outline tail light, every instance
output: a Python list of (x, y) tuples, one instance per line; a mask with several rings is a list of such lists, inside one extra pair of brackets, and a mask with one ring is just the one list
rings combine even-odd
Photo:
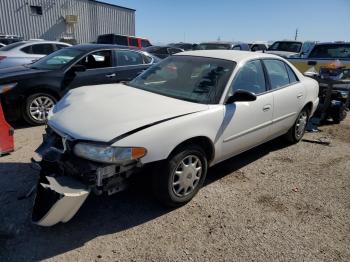
[(0, 61), (7, 58), (6, 56), (0, 56)]

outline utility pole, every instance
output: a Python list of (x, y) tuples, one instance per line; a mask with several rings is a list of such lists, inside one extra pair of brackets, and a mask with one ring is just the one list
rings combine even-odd
[(295, 35), (295, 40), (297, 40), (298, 34), (298, 28), (296, 28)]

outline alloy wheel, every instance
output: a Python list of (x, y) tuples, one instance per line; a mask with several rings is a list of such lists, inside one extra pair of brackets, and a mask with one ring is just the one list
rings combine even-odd
[(203, 166), (200, 158), (195, 155), (190, 155), (183, 158), (183, 159), (176, 168), (173, 175), (172, 184), (172, 189), (176, 196), (180, 197), (184, 197), (192, 193), (197, 187), (200, 180), (202, 174), (202, 170)]
[(30, 104), (29, 111), (30, 115), (34, 120), (39, 121), (45, 121), (47, 118), (49, 111), (51, 110), (55, 103), (52, 98), (51, 98), (47, 96), (39, 96), (32, 100), (32, 102)]

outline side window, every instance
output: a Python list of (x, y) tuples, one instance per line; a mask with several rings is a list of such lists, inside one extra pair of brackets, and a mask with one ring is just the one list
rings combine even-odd
[(32, 54), (45, 55), (47, 55), (53, 52), (54, 50), (53, 45), (51, 44), (34, 44), (36, 45), (32, 45)]
[(310, 54), (309, 58), (335, 58), (333, 59), (340, 58), (350, 58), (350, 45), (348, 44), (326, 44), (322, 45), (319, 45), (315, 46), (315, 47)]
[(95, 52), (86, 56), (81, 60), (80, 60), (79, 64), (83, 65), (87, 68), (85, 69), (96, 69), (101, 68), (112, 67), (112, 52), (109, 50), (105, 50), (107, 51), (101, 51)]
[(56, 44), (56, 50), (60, 50), (60, 49), (68, 47), (68, 46), (60, 44)]
[(283, 61), (275, 60), (263, 60), (270, 80), (271, 85), (271, 89), (276, 89), (284, 86), (289, 84), (289, 77), (286, 69), (285, 64)]
[(239, 45), (235, 45), (232, 49), (233, 50), (241, 50), (241, 47)]
[(132, 46), (137, 47), (138, 46), (137, 43), (137, 39), (135, 38), (129, 38), (129, 45)]
[(22, 47), (21, 51), (27, 54), (32, 54), (32, 46), (27, 46), (23, 48)]
[(285, 64), (288, 74), (290, 83), (295, 83), (299, 81), (296, 75), (289, 65)]
[(143, 58), (143, 57), (140, 53), (132, 51), (124, 50), (118, 50), (116, 51), (117, 57), (117, 65), (120, 66), (139, 65), (144, 63)]
[(142, 39), (141, 41), (141, 45), (142, 47), (146, 47), (151, 46), (148, 40)]
[(251, 61), (246, 63), (239, 71), (237, 76), (234, 81), (233, 87), (233, 91), (235, 91), (239, 89), (249, 91), (255, 93), (253, 94), (258, 94), (262, 93), (266, 91), (265, 79), (263, 70), (261, 62), (258, 60), (254, 60), (256, 61)]

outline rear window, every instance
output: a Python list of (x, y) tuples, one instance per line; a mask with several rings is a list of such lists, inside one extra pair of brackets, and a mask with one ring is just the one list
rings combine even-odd
[(324, 58), (345, 59), (350, 59), (350, 44), (325, 44), (323, 45), (317, 45), (312, 51), (309, 56), (311, 58)]
[(24, 45), (26, 43), (22, 42), (15, 42), (17, 43), (13, 43), (1, 48), (0, 49), (2, 51), (9, 51), (20, 46)]
[(278, 51), (293, 52), (298, 53), (300, 52), (302, 47), (302, 43), (300, 42), (294, 42), (288, 41), (284, 42), (282, 41), (278, 41), (274, 43), (267, 49), (270, 51)]
[(111, 34), (107, 34), (105, 35), (100, 35), (97, 40), (97, 43), (102, 44), (116, 44), (126, 46), (128, 45), (127, 37), (125, 36)]

